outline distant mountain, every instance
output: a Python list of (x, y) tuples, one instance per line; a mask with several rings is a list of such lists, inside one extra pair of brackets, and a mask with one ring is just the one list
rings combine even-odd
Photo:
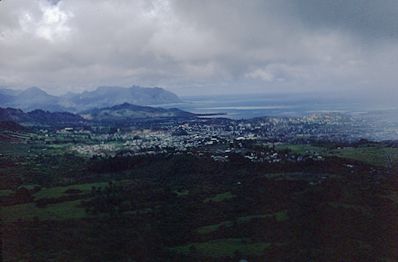
[(167, 109), (154, 107), (144, 106), (135, 105), (127, 103), (123, 103), (123, 104), (105, 108), (89, 110), (81, 114), (82, 117), (88, 120), (99, 122), (112, 122), (127, 121), (144, 120), (148, 120), (170, 118), (189, 118), (196, 117), (196, 115), (192, 113), (188, 112), (175, 108)]
[(125, 124), (136, 122), (150, 121), (162, 119), (189, 118), (194, 118), (198, 115), (175, 108), (167, 109), (154, 107), (134, 105), (127, 103), (123, 104), (104, 108), (88, 110), (82, 113), (77, 114), (66, 112), (52, 112), (41, 110), (34, 110), (26, 113), (20, 109), (8, 108), (0, 108), (0, 122), (14, 122), (26, 126), (52, 126), (59, 127), (88, 125), (88, 124), (97, 122), (120, 123), (124, 122)]
[(64, 109), (59, 105), (59, 98), (48, 94), (44, 91), (36, 87), (31, 87), (19, 93), (15, 98), (12, 105), (14, 107), (21, 108), (28, 111), (29, 110), (42, 109), (54, 111), (60, 110)]
[(8, 89), (0, 89), (0, 106), (6, 107), (19, 108), (28, 111), (36, 109), (44, 109), (53, 111), (64, 110), (59, 104), (59, 98), (48, 94), (44, 91), (36, 87), (32, 87), (25, 90), (20, 91), (16, 91)]
[(19, 109), (7, 108), (0, 108), (0, 122), (15, 122), (22, 125), (31, 126), (40, 126), (44, 125), (49, 126), (56, 126), (81, 125), (86, 123), (85, 119), (78, 115), (66, 112), (51, 112), (40, 110), (36, 110), (26, 113)]
[(7, 104), (8, 103), (14, 99), (14, 96), (18, 95), (21, 91), (9, 89), (0, 87), (0, 104), (3, 105)]
[(9, 95), (0, 93), (0, 104), (5, 105), (7, 105), (12, 99), (13, 101), (13, 97)]
[(87, 91), (80, 94), (69, 94), (63, 97), (64, 99), (62, 105), (66, 107), (78, 108), (80, 110), (85, 110), (95, 108), (109, 107), (120, 104), (127, 103), (138, 105), (157, 105), (182, 102), (181, 101), (178, 96), (173, 93), (157, 87), (151, 88), (146, 88), (137, 86), (133, 86), (128, 88), (122, 87), (100, 87), (93, 91)]
[(123, 103), (127, 103), (141, 105), (157, 105), (182, 102), (177, 95), (158, 87), (148, 88), (136, 86), (128, 87), (100, 87), (93, 91), (86, 91), (82, 93), (71, 93), (61, 96), (53, 96), (48, 94), (44, 91), (36, 87), (32, 87), (22, 91), (17, 91), (0, 87), (0, 106), (4, 107), (19, 108), (26, 111), (38, 109), (46, 110), (51, 112), (62, 111), (77, 112), (97, 108), (109, 107)]
[(4, 87), (0, 87), (0, 95), (3, 95), (14, 96), (21, 92), (20, 90), (16, 90), (10, 89)]

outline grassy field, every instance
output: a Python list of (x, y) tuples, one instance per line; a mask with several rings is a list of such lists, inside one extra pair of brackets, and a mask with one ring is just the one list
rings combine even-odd
[(174, 190), (176, 191), (172, 191), (175, 193), (179, 196), (185, 196), (189, 195), (189, 190)]
[[(258, 218), (266, 218), (275, 217), (275, 218), (278, 222), (282, 222), (287, 220), (288, 218), (286, 211), (282, 211), (272, 214), (267, 214), (257, 215), (245, 216), (237, 218), (236, 222), (239, 224), (240, 223), (246, 223), (250, 222), (250, 220)], [(226, 227), (230, 227), (234, 224), (233, 223), (232, 221), (223, 221), (223, 222), (216, 224), (201, 227), (196, 230), (197, 233), (202, 234), (208, 234), (217, 230), (222, 226)]]
[(212, 240), (207, 242), (193, 243), (181, 246), (170, 248), (173, 250), (182, 253), (190, 253), (192, 249), (193, 249), (200, 253), (200, 254), (217, 257), (224, 256), (233, 256), (236, 251), (238, 251), (243, 254), (252, 255), (259, 255), (272, 245), (270, 243), (262, 242), (251, 242), (247, 239), (239, 239), (231, 238), (229, 239), (224, 239)]
[(3, 189), (5, 190), (0, 190), (0, 197), (5, 196), (6, 196), (10, 195), (14, 193), (13, 191), (8, 189)]
[(40, 208), (36, 207), (34, 203), (21, 204), (17, 205), (2, 207), (1, 211), (0, 216), (4, 222), (8, 222), (17, 221), (18, 219), (25, 220), (32, 220), (35, 218), (42, 220), (52, 220), (75, 219), (79, 219), (84, 217), (87, 215), (83, 207), (79, 207), (80, 199), (75, 201), (70, 201), (54, 204), (50, 204), (44, 208)]
[(329, 202), (328, 204), (333, 207), (336, 208), (354, 209), (358, 211), (365, 212), (369, 211), (368, 209), (363, 206), (354, 204), (350, 204), (339, 202)]
[(38, 192), (34, 194), (35, 199), (46, 198), (55, 198), (60, 197), (66, 195), (65, 191), (69, 189), (76, 189), (82, 191), (81, 193), (89, 193), (93, 187), (101, 188), (105, 187), (108, 183), (106, 182), (96, 182), (98, 183), (77, 184), (66, 186), (55, 187), (47, 188), (43, 188)]
[(212, 201), (215, 202), (221, 202), (223, 201), (232, 199), (236, 197), (235, 195), (234, 195), (230, 192), (223, 192), (225, 193), (221, 193), (209, 198), (207, 198), (203, 201), (206, 202)]
[(322, 153), (326, 153), (328, 149), (323, 147), (315, 146), (307, 144), (278, 144), (274, 146), (277, 148), (275, 149), (280, 150), (289, 149), (295, 153), (298, 154), (305, 155), (303, 154)]
[(222, 226), (229, 227), (233, 225), (234, 224), (230, 221), (225, 221), (218, 224), (215, 224), (201, 227), (196, 230), (197, 233), (205, 235), (213, 232), (217, 230)]
[(330, 150), (330, 154), (345, 158), (350, 159), (361, 161), (370, 164), (378, 166), (388, 166), (388, 158), (391, 158), (391, 161), (397, 163), (398, 161), (398, 148), (376, 147), (363, 147), (355, 148), (347, 147), (345, 148)]
[[(39, 208), (33, 203), (20, 204), (16, 205), (3, 207), (0, 213), (0, 217), (6, 222), (15, 221), (19, 219), (24, 220), (31, 220), (36, 217), (41, 220), (51, 220), (74, 219), (84, 218), (86, 215), (84, 208), (77, 206), (81, 203), (79, 199), (74, 201), (68, 201), (55, 204), (50, 204), (43, 208)], [(65, 191), (69, 189), (77, 189), (83, 192), (80, 193), (88, 193), (93, 187), (102, 188), (106, 186), (109, 182), (99, 182), (95, 183), (78, 184), (47, 188), (43, 188), (33, 195), (36, 200), (44, 198), (56, 198), (67, 195)], [(11, 194), (14, 192), (10, 190), (1, 190), (0, 194), (5, 195)], [(116, 184), (125, 184), (130, 180), (122, 180), (114, 182)], [(23, 187), (30, 189), (36, 185), (27, 185)]]
[(280, 150), (285, 149), (289, 149), (296, 153), (301, 155), (310, 154), (318, 154), (326, 156), (336, 156), (349, 159), (361, 161), (372, 165), (379, 166), (384, 166), (388, 165), (388, 157), (394, 163), (398, 162), (398, 148), (385, 147), (381, 146), (373, 146), (351, 147), (345, 147), (334, 149), (330, 149), (318, 146), (303, 144), (296, 145), (294, 144), (280, 144), (276, 147)]
[(40, 154), (56, 155), (60, 155), (64, 154), (71, 145), (71, 144), (50, 145), (40, 144), (35, 144), (13, 143), (6, 143), (0, 142), (0, 154), (2, 154), (11, 157), (21, 157), (19, 156), (25, 157)]
[(0, 154), (1, 154), (12, 157), (19, 156), (27, 156), (31, 154), (30, 149), (31, 151), (31, 145), (19, 143), (6, 143), (0, 142)]

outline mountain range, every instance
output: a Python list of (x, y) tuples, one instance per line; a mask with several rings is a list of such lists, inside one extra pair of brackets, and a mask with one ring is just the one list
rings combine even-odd
[(39, 109), (54, 112), (58, 111), (79, 112), (97, 108), (111, 107), (117, 105), (125, 103), (140, 105), (160, 105), (164, 104), (177, 103), (181, 102), (180, 98), (175, 94), (164, 89), (157, 87), (150, 88), (137, 86), (125, 87), (108, 87), (99, 87), (93, 91), (85, 91), (81, 93), (70, 93), (60, 96), (54, 96), (49, 94), (37, 87), (32, 87), (25, 90), (15, 90), (4, 88), (0, 88), (0, 107), (5, 107), (18, 108), (26, 111), (30, 111)]
[(164, 108), (144, 106), (140, 106), (127, 103), (122, 104), (111, 107), (102, 108), (98, 109), (94, 109), (81, 113), (81, 116), (85, 119), (90, 121), (101, 122), (112, 122), (131, 121), (144, 120), (148, 119), (152, 120), (156, 119), (173, 118), (189, 118), (196, 117), (196, 115), (192, 113), (188, 112), (175, 108), (166, 109)]
[(0, 123), (9, 122), (13, 122), (25, 126), (51, 126), (55, 127), (80, 126), (88, 125), (91, 123), (127, 123), (158, 120), (161, 119), (168, 119), (183, 118), (185, 119), (198, 117), (195, 114), (180, 110), (176, 108), (165, 109), (163, 108), (135, 105), (127, 103), (123, 103), (123, 104), (110, 107), (91, 109), (79, 114), (67, 112), (51, 112), (38, 109), (29, 112), (25, 112), (20, 109), (8, 108), (0, 108)]

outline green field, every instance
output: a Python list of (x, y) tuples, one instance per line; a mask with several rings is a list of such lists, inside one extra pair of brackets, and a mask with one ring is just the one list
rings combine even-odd
[[(275, 217), (275, 218), (278, 222), (282, 222), (287, 220), (288, 219), (287, 212), (285, 211), (281, 211), (273, 214), (267, 214), (255, 215), (245, 216), (237, 218), (236, 222), (239, 224), (240, 223), (246, 223), (250, 222), (250, 220), (258, 218), (266, 218)], [(233, 225), (233, 221), (223, 221), (223, 222), (216, 224), (201, 227), (196, 230), (197, 233), (202, 234), (208, 234), (217, 230), (222, 226), (226, 227), (230, 227)]]
[(252, 255), (261, 255), (265, 250), (271, 246), (271, 243), (261, 242), (252, 242), (247, 239), (239, 239), (231, 238), (229, 239), (222, 239), (212, 240), (207, 242), (193, 243), (181, 246), (171, 248), (171, 250), (176, 251), (182, 253), (190, 253), (194, 250), (201, 254), (211, 256), (217, 257), (224, 256), (233, 256), (236, 251), (237, 251), (243, 254)]
[(2, 154), (11, 157), (17, 157), (21, 156), (25, 157), (39, 154), (56, 155), (60, 155), (64, 154), (71, 145), (71, 144), (48, 145), (42, 144), (35, 144), (13, 143), (4, 143), (0, 142), (0, 154)]
[(278, 150), (289, 149), (293, 151), (294, 153), (302, 155), (309, 154), (317, 154), (325, 156), (336, 156), (349, 159), (361, 161), (365, 163), (377, 166), (387, 166), (389, 161), (388, 158), (393, 163), (398, 163), (398, 148), (394, 148), (381, 146), (372, 146), (350, 147), (343, 147), (335, 149), (330, 149), (323, 147), (304, 144), (294, 145), (296, 144), (280, 144), (276, 146)]
[(12, 157), (19, 156), (27, 156), (31, 154), (31, 150), (32, 146), (28, 144), (14, 143), (4, 143), (0, 142), (0, 154), (1, 154)]
[(225, 192), (216, 195), (212, 197), (207, 198), (203, 201), (206, 202), (212, 201), (215, 202), (220, 202), (232, 199), (236, 197), (235, 195), (234, 195), (230, 192)]
[[(3, 207), (1, 210), (1, 217), (6, 222), (15, 221), (19, 219), (24, 220), (33, 220), (35, 217), (41, 220), (51, 220), (74, 219), (84, 218), (86, 215), (84, 208), (78, 206), (81, 200), (76, 200), (74, 201), (67, 201), (55, 204), (50, 204), (43, 208), (37, 207), (35, 203), (27, 203)], [(71, 189), (77, 189), (81, 191), (81, 194), (91, 192), (92, 187), (103, 188), (109, 183), (107, 182), (99, 182), (95, 183), (77, 184), (47, 188), (43, 188), (33, 195), (36, 200), (44, 198), (56, 198), (67, 195), (66, 190)], [(9, 195), (15, 193), (10, 190), (1, 190), (0, 195)], [(115, 184), (123, 184), (128, 182), (129, 180), (114, 181)], [(27, 185), (23, 187), (31, 189), (36, 185)]]
[(91, 191), (92, 187), (101, 188), (105, 187), (108, 183), (106, 182), (96, 182), (98, 183), (77, 184), (66, 186), (55, 187), (47, 188), (43, 188), (38, 192), (34, 194), (35, 199), (46, 198), (55, 198), (60, 197), (66, 195), (65, 191), (69, 189), (76, 189), (82, 191), (81, 193), (88, 193)]
[(331, 150), (330, 154), (338, 156), (344, 158), (356, 160), (364, 162), (370, 164), (378, 166), (387, 166), (390, 158), (392, 163), (398, 163), (398, 148), (378, 147), (357, 147), (359, 148), (346, 147), (346, 148)]
[(303, 155), (308, 154), (312, 154), (316, 153), (323, 154), (327, 153), (328, 149), (323, 147), (315, 146), (307, 144), (279, 144), (275, 145), (277, 150), (283, 150), (288, 149), (297, 154)]
[(32, 220), (37, 217), (40, 220), (52, 220), (75, 219), (80, 219), (86, 216), (85, 208), (79, 207), (80, 200), (76, 200), (74, 201), (70, 201), (54, 204), (50, 204), (43, 208), (39, 208), (33, 203), (22, 204), (10, 206), (2, 207), (1, 212), (1, 217), (4, 222), (8, 222), (17, 221), (18, 219), (25, 220)]
[(176, 196), (185, 196), (189, 195), (189, 190), (188, 190), (184, 189), (186, 190), (178, 190), (172, 191), (178, 195)]
[(14, 191), (7, 189), (3, 189), (5, 190), (0, 190), (0, 197), (5, 196), (11, 195), (13, 192)]

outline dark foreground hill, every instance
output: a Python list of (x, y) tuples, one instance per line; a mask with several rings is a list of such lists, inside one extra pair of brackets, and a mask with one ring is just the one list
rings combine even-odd
[(64, 112), (50, 112), (42, 110), (36, 110), (26, 113), (20, 109), (8, 108), (0, 108), (0, 121), (4, 122), (5, 121), (13, 122), (17, 123), (21, 125), (30, 126), (37, 126), (46, 125), (50, 126), (67, 125), (74, 125), (83, 124), (87, 121), (80, 116), (72, 113)]
[(26, 128), (15, 122), (11, 121), (0, 121), (0, 130), (3, 131), (10, 131), (17, 132), (26, 130)]

